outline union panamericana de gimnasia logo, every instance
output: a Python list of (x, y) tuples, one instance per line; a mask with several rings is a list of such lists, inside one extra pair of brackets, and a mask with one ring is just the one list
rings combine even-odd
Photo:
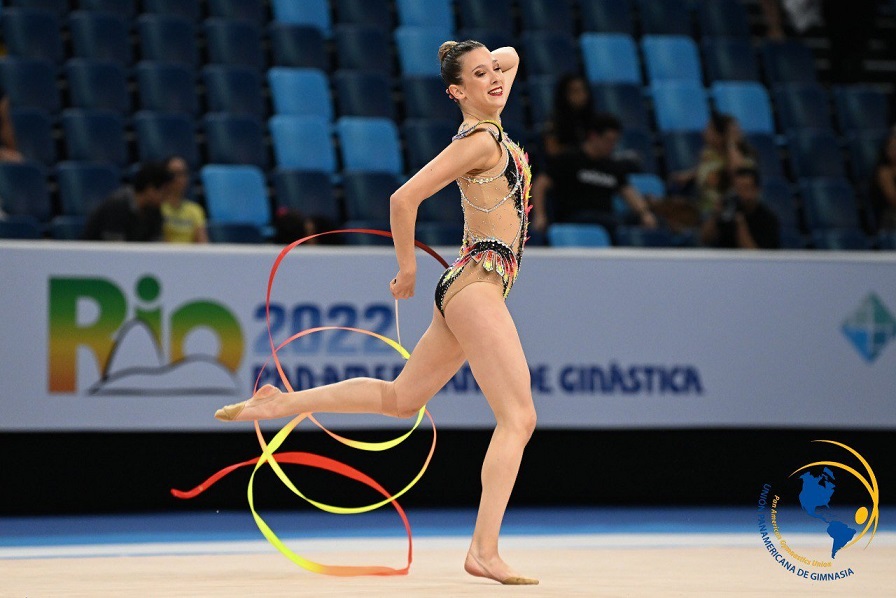
[[(866, 459), (853, 448), (834, 440), (815, 440), (847, 451), (864, 471), (845, 463), (832, 460), (819, 460), (798, 467), (788, 477), (787, 482), (774, 487), (769, 482), (762, 486), (757, 505), (757, 512), (760, 537), (765, 548), (776, 563), (789, 573), (811, 581), (836, 581), (855, 575), (853, 547), (867, 535), (867, 540), (861, 548), (868, 548), (876, 532), (879, 520), (879, 490), (876, 476)], [(861, 504), (844, 504), (837, 498), (844, 495), (856, 498)]]

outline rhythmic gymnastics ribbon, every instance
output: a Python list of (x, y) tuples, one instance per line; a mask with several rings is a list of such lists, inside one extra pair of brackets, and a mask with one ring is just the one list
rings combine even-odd
[[(380, 575), (404, 575), (408, 573), (412, 559), (413, 548), (410, 524), (397, 499), (410, 490), (424, 474), (433, 456), (436, 444), (436, 427), (431, 415), (424, 406), (419, 412), (411, 429), (399, 437), (383, 442), (363, 442), (346, 438), (334, 433), (318, 422), (311, 413), (300, 414), (288, 423), (267, 443), (262, 434), (258, 421), (253, 422), (262, 453), (259, 457), (231, 465), (217, 472), (200, 485), (188, 491), (170, 490), (176, 498), (189, 499), (199, 495), (233, 471), (242, 467), (254, 465), (247, 489), (249, 507), (256, 524), (263, 535), (275, 548), (296, 565), (312, 572), (337, 576)], [(336, 514), (354, 514), (368, 512), (391, 503), (401, 518), (408, 538), (408, 553), (406, 566), (400, 569), (382, 566), (356, 566), (328, 565), (305, 559), (286, 546), (256, 511), (254, 503), (254, 476), (264, 464), (268, 464), (280, 481), (296, 495), (323, 511)], [(429, 418), (433, 433), (433, 440), (424, 464), (414, 478), (401, 490), (392, 494), (366, 474), (339, 461), (308, 452), (276, 452), (298, 424), (306, 418), (338, 442), (359, 450), (381, 452), (395, 447), (411, 435), (425, 416)], [(345, 507), (330, 505), (311, 499), (302, 493), (280, 467), (281, 462), (322, 469), (364, 484), (386, 497), (379, 502), (359, 507)], [(281, 250), (269, 273), (265, 302), (266, 325), (271, 348), (271, 356), (260, 371), (264, 371), (269, 361), (273, 361), (287, 392), (294, 391), (279, 361), (278, 352), (287, 345), (304, 336), (322, 331), (341, 330), (369, 335), (386, 343), (407, 360), (410, 354), (400, 343), (400, 333), (397, 341), (367, 330), (349, 327), (327, 326), (307, 329), (297, 333), (275, 346), (270, 324), (270, 301), (273, 284), (282, 261), (294, 248), (317, 237), (332, 234), (370, 234), (391, 238), (391, 232), (369, 229), (341, 229), (308, 236), (293, 242)], [(447, 262), (429, 246), (415, 240), (415, 245), (429, 254), (447, 268)], [(396, 327), (398, 328), (397, 300), (396, 302)], [(254, 385), (257, 390), (261, 372)]]

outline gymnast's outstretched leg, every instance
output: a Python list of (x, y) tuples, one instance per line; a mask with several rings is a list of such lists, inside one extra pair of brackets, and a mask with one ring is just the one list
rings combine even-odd
[(531, 393), (529, 370), (515, 325), (503, 299), (501, 286), (480, 281), (464, 288), (446, 305), (446, 322), (458, 341), (470, 365), (473, 374), (495, 415), (496, 426), (481, 469), (482, 494), (472, 541), (465, 563), (465, 570), (472, 575), (490, 578), (506, 584), (535, 584), (537, 580), (518, 576), (498, 554), (498, 539), (501, 525), (508, 501), (517, 476), (524, 449), (535, 428), (536, 414)]
[(432, 322), (412, 352), (408, 361), (395, 381), (389, 382), (371, 378), (355, 378), (324, 386), (295, 392), (286, 393), (269, 384), (260, 388), (250, 400), (218, 410), (214, 417), (226, 421), (239, 421), (273, 419), (305, 413), (369, 413), (400, 417), (409, 417), (417, 413), (450, 379), (458, 370), (465, 359), (459, 344), (440, 313), (435, 308)]

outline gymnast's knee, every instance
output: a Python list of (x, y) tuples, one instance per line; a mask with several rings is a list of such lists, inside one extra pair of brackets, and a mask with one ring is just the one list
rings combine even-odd
[(418, 413), (420, 409), (425, 403), (425, 401), (418, 401), (415, 397), (399, 396), (395, 382), (385, 382), (381, 389), (382, 407), (382, 413), (388, 416), (400, 418), (406, 418), (411, 417)]

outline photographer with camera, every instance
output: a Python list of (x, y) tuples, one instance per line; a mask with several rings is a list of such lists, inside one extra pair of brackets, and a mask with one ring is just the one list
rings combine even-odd
[(723, 248), (758, 249), (776, 249), (780, 247), (780, 228), (778, 219), (774, 212), (761, 202), (759, 174), (755, 168), (741, 168), (734, 171), (731, 189), (719, 204), (715, 211), (704, 223), (701, 233), (701, 239), (704, 246)]

